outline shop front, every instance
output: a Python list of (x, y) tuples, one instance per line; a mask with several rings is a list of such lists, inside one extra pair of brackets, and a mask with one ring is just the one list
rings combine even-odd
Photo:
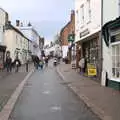
[(95, 78), (96, 80), (100, 81), (101, 74), (100, 67), (101, 66), (100, 62), (101, 64), (100, 59), (100, 54), (99, 56), (100, 52), (100, 47), (98, 46), (100, 46), (99, 42), (100, 44), (99, 39), (100, 41), (99, 36), (100, 35), (99, 32), (97, 33), (92, 35), (80, 42), (81, 48), (81, 58), (84, 58), (84, 62), (85, 60), (84, 65), (85, 63), (84, 68), (84, 74), (89, 77)]
[(4, 67), (5, 58), (6, 46), (4, 46), (0, 45), (0, 69), (1, 71)]

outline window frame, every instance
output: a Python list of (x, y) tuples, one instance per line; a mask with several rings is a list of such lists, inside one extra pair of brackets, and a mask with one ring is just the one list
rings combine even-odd
[(120, 0), (118, 2), (118, 11), (120, 17)]
[(84, 7), (85, 7), (83, 3), (80, 7), (80, 18), (81, 28), (84, 24), (85, 20), (85, 14)]
[(87, 14), (88, 20), (87, 18), (87, 23), (88, 25), (91, 21), (91, 0), (87, 0)]
[[(111, 39), (114, 36), (118, 35), (118, 34), (115, 34), (110, 36), (110, 47), (111, 47), (111, 61), (112, 63), (111, 63), (112, 65), (111, 66), (112, 68), (111, 68), (111, 71), (112, 71), (112, 76), (111, 77), (112, 77), (112, 80), (114, 80), (120, 82), (120, 72), (119, 71), (120, 71), (120, 52), (117, 54), (116, 50), (117, 50), (117, 48), (116, 47), (118, 46), (118, 51), (120, 51), (120, 41), (116, 41), (116, 42), (111, 42)], [(113, 47), (115, 47), (115, 50), (113, 54)], [(118, 73), (117, 72), (119, 72), (118, 78), (117, 75)], [(113, 68), (115, 72), (113, 73)], [(114, 57), (114, 60), (113, 60), (113, 57)], [(115, 66), (113, 66), (114, 64)], [(113, 74), (115, 74), (114, 76)], [(114, 63), (115, 60), (115, 63)], [(118, 61), (117, 60), (118, 59)], [(120, 34), (120, 33), (119, 33)], [(118, 58), (117, 58), (118, 57)], [(119, 65), (118, 64), (119, 64)]]

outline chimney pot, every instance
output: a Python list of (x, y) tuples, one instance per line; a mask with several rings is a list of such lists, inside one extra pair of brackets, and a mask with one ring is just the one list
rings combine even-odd
[(9, 26), (11, 23), (11, 21), (8, 21)]
[(20, 26), (20, 20), (16, 20), (16, 26)]
[(71, 20), (74, 20), (75, 16), (75, 14), (74, 10), (71, 10)]

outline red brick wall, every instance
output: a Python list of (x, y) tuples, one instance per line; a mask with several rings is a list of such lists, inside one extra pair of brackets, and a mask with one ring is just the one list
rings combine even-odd
[(68, 45), (68, 35), (75, 32), (75, 14), (73, 10), (71, 13), (71, 18), (70, 16), (71, 19), (69, 23), (68, 21), (68, 23), (61, 31), (61, 35), (60, 36), (62, 43), (62, 47), (64, 45)]

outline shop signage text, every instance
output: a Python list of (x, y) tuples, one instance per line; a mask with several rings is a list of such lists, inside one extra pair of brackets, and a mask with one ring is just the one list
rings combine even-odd
[(89, 29), (86, 29), (80, 33), (80, 38), (81, 38), (89, 34), (90, 33)]

